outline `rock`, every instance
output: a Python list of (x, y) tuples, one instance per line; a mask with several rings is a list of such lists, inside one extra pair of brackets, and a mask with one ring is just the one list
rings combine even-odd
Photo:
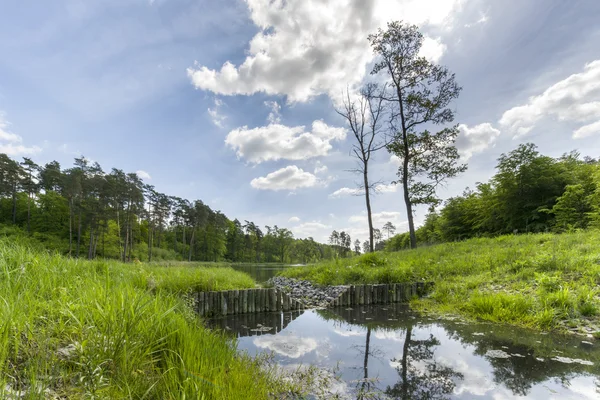
[(72, 359), (77, 350), (77, 345), (75, 344), (70, 344), (66, 346), (58, 349), (56, 353), (59, 358), (66, 360)]

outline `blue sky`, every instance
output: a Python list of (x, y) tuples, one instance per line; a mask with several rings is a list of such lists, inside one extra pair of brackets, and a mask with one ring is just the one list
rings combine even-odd
[[(64, 0), (60, 1), (0, 0), (0, 150), (14, 157), (30, 156), (40, 163), (58, 159), (66, 169), (79, 154), (98, 162), (107, 170), (113, 167), (138, 172), (160, 191), (190, 199), (200, 199), (232, 218), (291, 228), (297, 236), (324, 240), (333, 229), (349, 231), (354, 240), (367, 238), (363, 197), (349, 195), (358, 178), (347, 171), (355, 162), (348, 156), (351, 144), (342, 119), (333, 111), (342, 89), (359, 85), (367, 78), (372, 58), (365, 36), (395, 19), (418, 24), (427, 38), (423, 54), (454, 71), (463, 90), (455, 106), (462, 133), (457, 144), (470, 169), (440, 192), (445, 199), (492, 176), (497, 157), (524, 142), (534, 141), (545, 154), (556, 156), (576, 148), (584, 155), (600, 155), (600, 1), (512, 0), (497, 2), (478, 0), (275, 0), (230, 0), (218, 1), (166, 0)], [(395, 174), (395, 163), (383, 150), (374, 160), (372, 179), (381, 181), (384, 189), (374, 200), (375, 223), (380, 226), (389, 220), (406, 230), (406, 217), (400, 189), (389, 186)], [(421, 221), (426, 210), (418, 209), (416, 221)]]

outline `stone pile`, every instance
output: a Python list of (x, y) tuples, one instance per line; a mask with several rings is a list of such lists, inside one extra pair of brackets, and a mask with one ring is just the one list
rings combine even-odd
[(331, 286), (321, 287), (315, 286), (307, 281), (281, 277), (273, 277), (268, 282), (269, 285), (288, 294), (292, 298), (302, 303), (305, 308), (323, 308), (328, 306), (335, 299), (349, 287), (347, 286)]

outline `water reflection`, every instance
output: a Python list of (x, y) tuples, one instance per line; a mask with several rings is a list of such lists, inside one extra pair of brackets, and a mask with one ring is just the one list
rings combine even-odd
[(277, 361), (284, 365), (311, 364), (330, 369), (336, 369), (343, 384), (338, 386), (346, 398), (414, 399), (505, 398), (600, 399), (600, 351), (597, 345), (584, 342), (578, 338), (538, 334), (525, 330), (489, 324), (464, 323), (459, 320), (439, 320), (413, 314), (404, 305), (394, 304), (385, 307), (368, 306), (345, 309), (300, 311), (291, 313), (254, 314), (235, 316), (213, 321), (212, 325), (226, 330), (237, 336), (239, 349), (254, 354), (261, 351), (272, 351)]

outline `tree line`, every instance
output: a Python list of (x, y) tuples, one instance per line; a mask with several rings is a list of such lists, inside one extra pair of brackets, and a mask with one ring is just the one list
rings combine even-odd
[[(486, 237), (512, 233), (559, 232), (596, 227), (600, 227), (600, 160), (582, 156), (576, 151), (554, 158), (540, 154), (535, 145), (531, 143), (519, 145), (516, 149), (499, 157), (495, 174), (487, 183), (477, 183), (474, 189), (467, 188), (462, 194), (448, 199), (440, 210), (429, 212), (423, 225), (415, 231), (418, 244), (428, 244), (461, 240), (476, 237)], [(385, 245), (386, 250), (395, 251), (411, 247), (409, 233), (402, 233), (389, 239)]]
[(159, 192), (151, 185), (144, 183), (136, 173), (130, 173), (114, 168), (107, 174), (97, 162), (91, 162), (84, 157), (76, 158), (72, 167), (63, 170), (56, 160), (41, 166), (28, 157), (18, 161), (0, 153), (0, 223), (4, 234), (24, 234), (48, 248), (70, 256), (92, 259), (98, 257), (119, 259), (123, 261), (141, 261), (164, 260), (304, 263), (335, 257), (335, 250), (330, 246), (318, 243), (312, 239), (295, 239), (291, 231), (276, 225), (262, 228), (249, 221), (230, 220), (220, 211), (212, 209), (200, 200), (191, 201)]

